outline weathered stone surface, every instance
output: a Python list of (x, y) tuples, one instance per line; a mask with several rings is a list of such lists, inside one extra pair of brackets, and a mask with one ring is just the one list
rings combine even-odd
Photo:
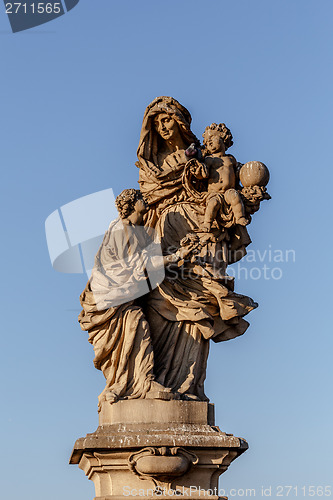
[[(77, 464), (96, 485), (96, 499), (101, 500), (124, 498), (128, 491), (144, 491), (146, 497), (158, 488), (168, 490), (179, 490), (179, 497), (190, 496), (196, 499), (201, 488), (201, 496), (204, 491), (218, 489), (218, 476), (226, 470), (230, 463), (248, 448), (246, 441), (221, 431), (214, 425), (213, 406), (203, 402), (131, 400), (111, 404), (112, 412), (108, 414), (116, 421), (123, 416), (126, 423), (109, 423), (99, 426), (95, 432), (76, 441), (70, 463)], [(106, 419), (103, 408), (99, 419)], [(136, 423), (129, 423), (133, 417)]]
[(101, 410), (99, 416), (99, 425), (120, 424), (150, 424), (157, 423), (159, 424), (166, 423), (170, 424), (175, 423), (179, 424), (183, 423), (192, 424), (210, 424), (214, 425), (214, 405), (203, 402), (181, 401), (177, 400), (169, 401), (135, 399), (137, 400), (120, 401), (115, 404), (111, 404), (105, 401), (101, 406)]
[[(175, 399), (208, 401), (203, 388), (210, 341), (218, 342), (230, 340), (244, 333), (249, 325), (244, 317), (258, 305), (250, 298), (233, 291), (233, 278), (227, 275), (227, 266), (243, 257), (251, 240), (247, 231), (252, 216), (259, 208), (261, 201), (270, 198), (265, 189), (270, 176), (268, 170), (261, 162), (250, 162), (243, 166), (225, 151), (233, 144), (231, 132), (224, 124), (213, 123), (205, 128), (203, 146), (191, 130), (191, 114), (174, 98), (164, 96), (155, 99), (145, 110), (137, 153), (140, 190), (126, 189), (115, 199), (120, 218), (111, 223), (96, 257), (91, 277), (81, 297), (82, 311), (79, 318), (82, 329), (87, 331), (95, 352), (95, 365), (106, 377), (106, 386), (99, 398), (99, 403), (142, 398), (169, 400)], [(239, 171), (246, 185), (240, 184)]]
[[(91, 277), (80, 298), (83, 309), (79, 317), (82, 329), (87, 331), (95, 352), (94, 364), (105, 376), (106, 386), (99, 398), (99, 426), (96, 431), (76, 441), (70, 463), (77, 464), (96, 485), (96, 500), (119, 500), (127, 496), (138, 498), (155, 498), (158, 488), (171, 492), (177, 488), (181, 497), (201, 498), (218, 487), (218, 477), (248, 446), (245, 440), (223, 432), (215, 426), (213, 406), (203, 391), (210, 341), (219, 342), (230, 340), (245, 333), (249, 323), (243, 318), (258, 306), (251, 298), (234, 292), (234, 279), (227, 274), (227, 266), (243, 258), (251, 241), (247, 229), (253, 215), (260, 207), (261, 202), (270, 198), (266, 188), (270, 173), (262, 162), (240, 163), (226, 151), (233, 143), (231, 132), (225, 124), (212, 123), (204, 130), (202, 146), (191, 130), (191, 114), (174, 98), (162, 96), (157, 98), (145, 109), (137, 154), (140, 190), (126, 189), (115, 199), (120, 218), (111, 223), (96, 257)], [(215, 492), (209, 498), (217, 500)]]

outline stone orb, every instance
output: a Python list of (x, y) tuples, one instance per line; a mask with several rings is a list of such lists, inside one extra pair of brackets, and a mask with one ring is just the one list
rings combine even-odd
[(269, 181), (269, 177), (270, 177), (268, 168), (261, 162), (257, 161), (251, 161), (244, 164), (241, 168), (239, 172), (239, 177), (243, 187), (262, 186), (266, 186)]

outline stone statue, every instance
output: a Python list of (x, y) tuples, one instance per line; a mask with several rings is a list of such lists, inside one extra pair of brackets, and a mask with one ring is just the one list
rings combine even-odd
[[(213, 124), (205, 129), (203, 147), (190, 129), (191, 117), (187, 109), (171, 97), (157, 97), (147, 108), (144, 115), (137, 156), (138, 160), (140, 192), (132, 189), (126, 190), (115, 200), (121, 217), (112, 222), (98, 251), (92, 276), (81, 296), (82, 311), (79, 317), (82, 329), (89, 331), (89, 340), (94, 346), (96, 368), (101, 369), (106, 379), (106, 387), (99, 399), (100, 405), (105, 401), (112, 403), (122, 399), (151, 398), (209, 401), (204, 392), (204, 384), (210, 339), (217, 342), (233, 339), (246, 331), (249, 323), (243, 318), (258, 305), (250, 298), (234, 292), (234, 281), (227, 273), (227, 266), (243, 257), (250, 240), (246, 227), (263, 199), (270, 199), (265, 188), (270, 177), (266, 166), (258, 161), (240, 165), (232, 155), (226, 155), (225, 150), (232, 145), (232, 134), (224, 124)], [(149, 286), (149, 266), (156, 271), (163, 269), (163, 279)], [(161, 253), (146, 251), (155, 247), (161, 249)]]
[(249, 323), (243, 318), (258, 305), (251, 298), (234, 292), (234, 279), (227, 274), (227, 266), (243, 257), (250, 240), (247, 229), (253, 214), (259, 209), (261, 201), (270, 198), (266, 190), (269, 177), (268, 169), (263, 163), (255, 161), (242, 164), (225, 152), (232, 144), (232, 132), (223, 124), (212, 124), (205, 129), (203, 146), (191, 131), (191, 116), (183, 106), (171, 97), (158, 97), (146, 108), (137, 152), (140, 190), (126, 189), (115, 199), (120, 218), (111, 223), (96, 257), (91, 277), (81, 297), (82, 311), (79, 317), (82, 329), (87, 331), (95, 352), (95, 366), (102, 371), (106, 379), (106, 386), (99, 398), (99, 426), (95, 432), (77, 440), (69, 463), (77, 464), (95, 484), (96, 500), (118, 500), (128, 495), (150, 499), (157, 495), (176, 496), (183, 500), (189, 497), (195, 500), (207, 495), (213, 500), (223, 498), (217, 495), (218, 478), (248, 447), (246, 440), (223, 432), (215, 425), (214, 408), (203, 391), (210, 340), (217, 342), (233, 339), (246, 331)]

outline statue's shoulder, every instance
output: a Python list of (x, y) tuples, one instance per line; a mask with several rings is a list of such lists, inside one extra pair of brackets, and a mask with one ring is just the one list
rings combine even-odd
[(234, 156), (230, 154), (226, 154), (225, 157), (229, 163), (230, 162), (233, 166), (236, 166), (237, 165), (237, 161), (235, 157)]

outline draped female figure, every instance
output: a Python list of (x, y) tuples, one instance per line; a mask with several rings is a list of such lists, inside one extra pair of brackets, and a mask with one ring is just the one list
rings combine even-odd
[(245, 247), (250, 241), (245, 228), (239, 234), (234, 228), (228, 229), (221, 225), (215, 228), (209, 236), (202, 234), (201, 229), (204, 221), (205, 201), (205, 179), (208, 175), (207, 168), (200, 156), (200, 143), (190, 129), (191, 119), (190, 113), (172, 97), (158, 97), (145, 110), (138, 151), (139, 182), (141, 191), (150, 208), (145, 221), (146, 228), (154, 228), (160, 239), (162, 251), (165, 255), (187, 246), (193, 248), (192, 255), (178, 267), (168, 268), (164, 281), (147, 295), (144, 307), (144, 312), (149, 324), (154, 354), (154, 372), (156, 381), (184, 399), (206, 400), (204, 383), (210, 339), (218, 342), (234, 338), (244, 333), (248, 326), (243, 317), (258, 305), (248, 297), (233, 292), (233, 280), (225, 273), (230, 260), (228, 252), (231, 242), (235, 241), (243, 256)]

